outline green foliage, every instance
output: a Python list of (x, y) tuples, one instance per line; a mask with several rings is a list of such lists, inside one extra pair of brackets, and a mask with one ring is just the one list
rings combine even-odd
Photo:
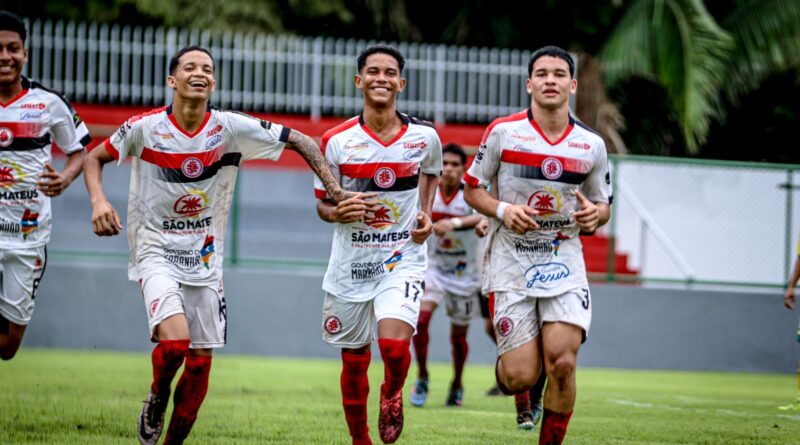
[[(578, 370), (578, 399), (566, 439), (572, 445), (605, 444), (758, 444), (763, 445), (795, 443), (800, 434), (800, 415), (778, 411), (775, 407), (794, 400), (795, 376), (736, 373), (703, 373), (589, 369)], [(135, 442), (135, 422), (151, 377), (149, 354), (88, 351), (59, 351), (25, 348), (11, 361), (0, 365), (0, 444), (127, 444)], [(349, 444), (339, 390), (340, 361), (232, 356), (220, 353), (215, 356), (208, 395), (189, 440), (194, 444)], [(493, 382), (492, 366), (468, 364), (466, 371), (464, 407), (447, 409), (443, 405), (451, 372), (450, 364), (436, 363), (430, 367), (432, 377), (429, 404), (419, 410), (406, 404), (406, 424), (401, 443), (446, 445), (535, 443), (537, 435), (516, 430), (513, 400), (507, 397), (487, 397), (482, 394)], [(380, 359), (374, 357), (370, 370), (369, 424), (373, 440), (377, 440), (378, 386), (383, 374)], [(409, 378), (406, 394), (414, 381)]]

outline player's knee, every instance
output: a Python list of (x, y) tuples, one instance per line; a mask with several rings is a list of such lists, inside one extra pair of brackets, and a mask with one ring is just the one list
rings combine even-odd
[(567, 379), (575, 373), (576, 367), (576, 357), (572, 354), (562, 354), (556, 357), (555, 357), (546, 365), (548, 378), (559, 380)]
[(513, 393), (517, 393), (525, 391), (531, 388), (536, 382), (536, 377), (534, 370), (524, 366), (513, 366), (503, 366), (500, 375), (506, 387)]

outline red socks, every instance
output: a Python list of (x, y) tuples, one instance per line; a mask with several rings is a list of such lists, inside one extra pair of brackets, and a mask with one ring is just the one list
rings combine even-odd
[(539, 445), (559, 445), (562, 443), (567, 431), (567, 428), (572, 412), (566, 413), (558, 413), (545, 408), (542, 420), (540, 435)]
[(381, 338), (378, 341), (381, 354), (384, 364), (384, 382), (381, 388), (384, 395), (391, 396), (402, 388), (406, 378), (410, 364), (411, 356), (409, 348), (410, 344), (410, 340), (390, 339)]
[(174, 399), (174, 408), (164, 445), (181, 444), (189, 434), (198, 414), (201, 405), (207, 393), (212, 357), (191, 354), (186, 357), (183, 372), (176, 387)]
[(361, 443), (370, 444), (367, 422), (367, 400), (369, 392), (369, 382), (367, 373), (371, 359), (371, 352), (368, 348), (364, 353), (354, 353), (343, 350), (341, 354), (343, 365), (340, 381), (343, 407), (350, 434), (354, 443)]
[(416, 358), (419, 370), (419, 378), (428, 378), (427, 360), (429, 337), (429, 327), (432, 315), (432, 311), (421, 311), (418, 319), (417, 332), (413, 339)]
[(526, 391), (521, 393), (515, 394), (514, 397), (516, 411), (518, 415), (524, 412), (531, 412), (531, 405), (528, 391)]
[(158, 345), (153, 349), (151, 359), (152, 357), (153, 377), (152, 390), (160, 398), (168, 398), (171, 391), (170, 385), (177, 371), (183, 363), (189, 349), (190, 339), (184, 339), (182, 340), (165, 340), (159, 341)]
[(462, 388), (462, 376), (469, 349), (467, 341), (467, 336), (465, 332), (451, 332), (451, 336), (452, 354), (454, 370), (454, 376), (452, 384), (454, 388)]

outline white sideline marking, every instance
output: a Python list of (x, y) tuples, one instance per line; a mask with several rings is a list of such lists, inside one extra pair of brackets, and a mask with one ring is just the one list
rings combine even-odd
[(703, 408), (689, 408), (663, 404), (655, 404), (647, 402), (638, 402), (630, 400), (618, 399), (609, 399), (608, 401), (619, 405), (628, 406), (635, 408), (650, 409), (658, 409), (679, 412), (691, 412), (701, 414), (708, 414), (712, 413), (721, 414), (734, 417), (759, 418), (771, 418), (776, 417), (791, 420), (800, 421), (800, 415), (775, 414), (744, 412), (725, 409), (715, 409), (711, 410)]

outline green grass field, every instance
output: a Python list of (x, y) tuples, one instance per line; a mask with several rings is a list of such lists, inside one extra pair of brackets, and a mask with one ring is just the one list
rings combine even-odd
[[(664, 372), (594, 369), (580, 369), (578, 375), (579, 395), (566, 442), (572, 444), (800, 444), (800, 412), (782, 412), (775, 408), (794, 399), (796, 382), (794, 376), (761, 374)], [(22, 349), (13, 361), (0, 363), (0, 444), (96, 444), (135, 443), (135, 422), (150, 379), (149, 354), (52, 350)], [(209, 392), (188, 443), (205, 444), (349, 444), (340, 402), (338, 361), (231, 356), (220, 354), (215, 359)], [(468, 366), (466, 373), (464, 407), (447, 409), (443, 405), (451, 372), (448, 364), (433, 364), (429, 404), (421, 409), (406, 404), (406, 426), (398, 444), (537, 444), (538, 434), (517, 431), (512, 398), (484, 396), (484, 391), (491, 385), (493, 373), (490, 366)], [(370, 372), (371, 392), (369, 404), (371, 434), (377, 445), (377, 394), (383, 367), (375, 356)], [(406, 390), (414, 383), (410, 377)]]

